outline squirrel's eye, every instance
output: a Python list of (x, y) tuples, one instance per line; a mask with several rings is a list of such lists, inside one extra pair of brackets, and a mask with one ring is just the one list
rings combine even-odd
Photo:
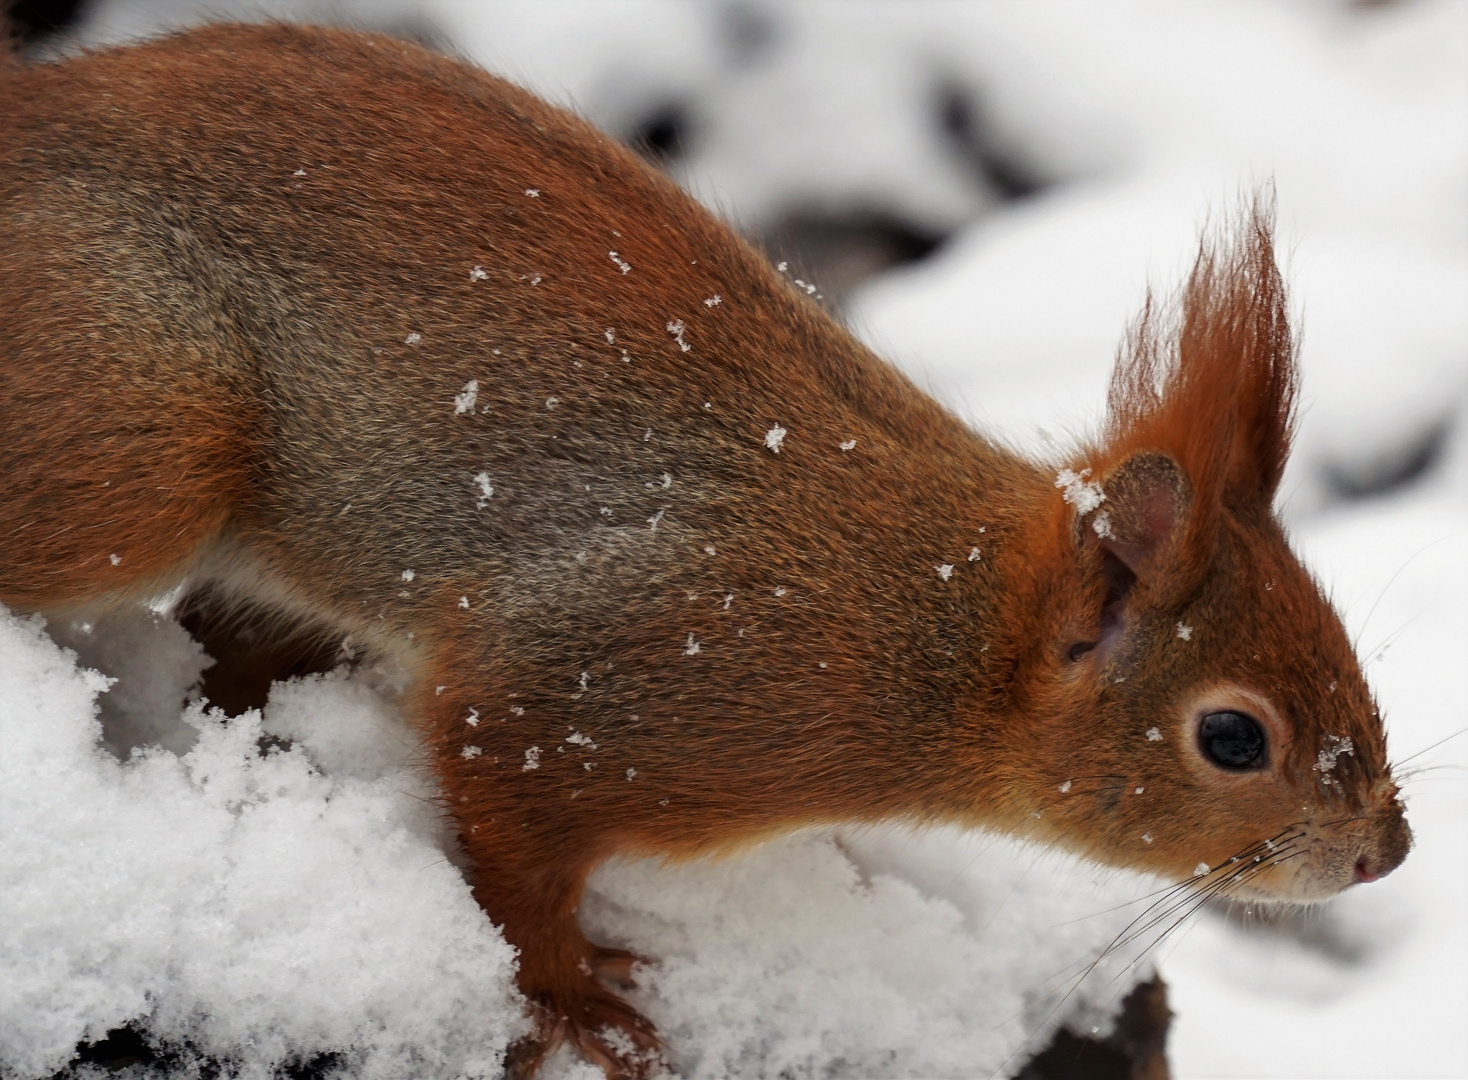
[(1244, 770), (1262, 768), (1265, 762), (1265, 737), (1261, 725), (1253, 718), (1243, 713), (1232, 711), (1221, 711), (1205, 715), (1201, 720), (1198, 731), (1199, 744), (1205, 756), (1216, 765), (1229, 770)]

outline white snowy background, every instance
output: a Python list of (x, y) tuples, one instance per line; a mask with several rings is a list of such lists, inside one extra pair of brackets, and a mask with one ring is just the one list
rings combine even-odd
[[(1282, 926), (1205, 910), (1154, 947), (1151, 933), (1079, 978), (1159, 885), (995, 837), (893, 830), (798, 835), (725, 862), (676, 868), (616, 863), (597, 875), (582, 916), (592, 935), (657, 958), (635, 999), (666, 1035), (681, 1075), (991, 1076), (1011, 1073), (1062, 1024), (1104, 1031), (1115, 1001), (1158, 964), (1176, 1014), (1168, 1053), (1178, 1077), (1427, 1077), (1468, 1075), (1468, 488), (1468, 6), (1460, 2), (1227, 2), (741, 3), (688, 0), (515, 4), (443, 0), (300, 1), (270, 13), (381, 26), (457, 50), (628, 137), (671, 115), (683, 128), (669, 166), (690, 189), (752, 233), (771, 236), (792, 219), (878, 220), (946, 241), (928, 258), (869, 278), (844, 299), (856, 331), (974, 423), (1018, 445), (1049, 453), (1097, 420), (1114, 347), (1149, 284), (1165, 291), (1187, 270), (1200, 228), (1225, 216), (1264, 179), (1278, 185), (1280, 249), (1303, 329), (1304, 417), (1284, 507), (1295, 541), (1358, 635), (1404, 777), (1416, 849), (1396, 874)], [(470, 900), (413, 741), (372, 671), (277, 685), (266, 711), (227, 723), (183, 701), (208, 659), (176, 624), (143, 610), (93, 625), (53, 626), (0, 614), (0, 1076), (31, 1080), (63, 1068), (77, 1044), (124, 1025), (223, 1059), (246, 1077), (329, 1052), (350, 1076), (488, 1076), (521, 1025), (511, 951)], [(194, 0), (100, 0), (78, 31), (85, 42), (118, 41), (202, 17)], [(585, 1077), (587, 1068), (562, 1054), (549, 1074)], [(1026, 177), (1034, 193), (1009, 199), (1005, 175)], [(266, 10), (215, 0), (210, 13), (244, 15)], [(260, 755), (262, 734), (290, 747)]]

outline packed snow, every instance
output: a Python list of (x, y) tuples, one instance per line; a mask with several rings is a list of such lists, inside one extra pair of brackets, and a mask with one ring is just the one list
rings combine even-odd
[[(416, 745), (372, 688), (333, 675), (279, 686), (268, 710), (227, 722), (196, 705), (171, 709), (174, 728), (193, 734), (193, 746), (181, 755), (154, 745), (138, 746), (123, 761), (107, 750), (95, 706), (108, 681), (51, 642), (38, 622), (6, 614), (0, 622), (0, 1065), (8, 1077), (45, 1077), (70, 1059), (76, 1045), (143, 1016), (149, 1036), (266, 1070), (317, 1052), (336, 1051), (359, 1076), (493, 1074), (506, 1041), (524, 1029), (512, 980), (515, 955), (478, 909), (446, 851), (444, 822), (432, 807), (433, 781), (416, 764)], [(166, 648), (122, 671), (117, 685), (179, 685)], [(266, 736), (292, 740), (290, 749), (259, 750)]]
[[(1407, 1077), (1468, 1075), (1468, 745), (1461, 704), (1468, 695), (1468, 237), (1468, 4), (1417, 0), (1373, 7), (1330, 0), (736, 4), (674, 0), (538, 5), (442, 0), (308, 0), (264, 6), (213, 0), (207, 12), (352, 19), (445, 44), (630, 138), (659, 118), (683, 118), (686, 145), (667, 164), (692, 191), (758, 234), (801, 212), (877, 216), (947, 240), (929, 259), (870, 278), (845, 306), (853, 327), (949, 405), (1010, 443), (1054, 458), (1097, 423), (1115, 347), (1149, 286), (1165, 293), (1186, 274), (1202, 226), (1221, 221), (1264, 179), (1276, 183), (1283, 264), (1303, 333), (1304, 409), (1284, 506), (1295, 542), (1343, 611), (1381, 703), (1405, 784), (1416, 849), (1399, 870), (1292, 921), (1206, 911), (1154, 948), (1144, 940), (1091, 966), (1158, 885), (995, 836), (893, 827), (801, 833), (720, 862), (612, 862), (594, 877), (581, 917), (590, 936), (652, 958), (632, 999), (665, 1033), (679, 1075), (986, 1076), (1010, 1074), (1060, 1026), (1105, 1032), (1117, 1000), (1159, 963), (1175, 1014), (1168, 1056), (1181, 1077)], [(188, 696), (209, 660), (173, 621), (146, 609), (62, 625), (0, 614), (0, 1077), (49, 1077), (83, 1044), (126, 1024), (163, 1044), (258, 1077), (327, 1054), (345, 1077), (496, 1076), (507, 1044), (525, 1029), (511, 950), (473, 902), (418, 745), (381, 677), (364, 668), (277, 684), (264, 711), (225, 722)], [(194, 0), (100, 0), (88, 9), (81, 39), (107, 42), (200, 18)], [(590, 1068), (563, 1053), (546, 1074), (586, 1080)], [(1010, 198), (992, 159), (1029, 183), (1029, 197)], [(482, 508), (495, 490), (482, 472), (468, 489)], [(453, 397), (456, 414), (474, 412), (478, 384)], [(615, 279), (632, 269), (613, 251), (603, 271)], [(777, 454), (787, 431), (776, 425), (763, 444)], [(1085, 479), (1059, 485), (1087, 501)], [(686, 352), (683, 322), (666, 327)], [(1178, 624), (1184, 642), (1208, 629)]]

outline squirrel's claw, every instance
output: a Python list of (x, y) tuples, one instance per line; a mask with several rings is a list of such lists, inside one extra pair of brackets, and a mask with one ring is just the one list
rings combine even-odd
[[(662, 1054), (662, 1044), (652, 1023), (611, 992), (593, 984), (577, 1000), (539, 1001), (531, 1007), (536, 1030), (510, 1046), (506, 1059), (505, 1074), (509, 1080), (527, 1080), (534, 1077), (547, 1058), (564, 1042), (570, 1042), (587, 1061), (600, 1067), (609, 1080), (651, 1080), (671, 1074)], [(622, 950), (598, 949), (594, 967), (600, 976), (604, 960), (609, 970), (625, 972), (642, 959)]]
[(637, 985), (632, 973), (634, 966), (649, 963), (647, 958), (626, 950), (612, 948), (596, 947), (591, 966), (594, 977), (603, 982), (610, 983), (621, 989), (628, 990), (635, 989)]

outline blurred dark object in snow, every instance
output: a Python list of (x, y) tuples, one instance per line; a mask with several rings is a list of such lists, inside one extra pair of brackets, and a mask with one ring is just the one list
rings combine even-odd
[(1326, 481), (1332, 495), (1341, 500), (1355, 500), (1383, 495), (1408, 485), (1427, 474), (1443, 457), (1454, 423), (1452, 417), (1445, 417), (1427, 428), (1411, 433), (1413, 437), (1393, 453), (1366, 461), (1349, 464), (1333, 463), (1326, 466)]
[(1003, 145), (992, 125), (985, 121), (979, 97), (973, 90), (956, 81), (940, 84), (937, 95), (936, 111), (941, 129), (970, 163), (977, 176), (1006, 201), (1033, 196), (1049, 186), (1035, 169), (1023, 161), (1018, 148)]
[(655, 165), (664, 167), (680, 158), (686, 152), (691, 124), (686, 107), (676, 102), (671, 102), (656, 108), (640, 120), (630, 133), (622, 136), (622, 140)]
[(1112, 1033), (1104, 1038), (1080, 1035), (1062, 1027), (1047, 1047), (1032, 1057), (1016, 1075), (1016, 1080), (1168, 1080), (1171, 1074), (1166, 1055), (1166, 1043), (1172, 1015), (1167, 1001), (1166, 984), (1159, 976), (1137, 985), (1124, 1000)]
[(748, 0), (733, 0), (720, 8), (718, 13), (722, 34), (729, 59), (735, 65), (748, 66), (759, 62), (775, 44), (781, 32), (773, 11)]
[[(214, 1078), (235, 1075), (227, 1064), (206, 1058), (185, 1048), (155, 1047), (130, 1026), (111, 1030), (102, 1040), (80, 1046), (71, 1065), (47, 1080), (96, 1080), (98, 1068), (112, 1074), (122, 1073), (131, 1078), (157, 1080), (166, 1077)], [(326, 1077), (340, 1074), (341, 1054), (323, 1053), (304, 1061), (288, 1063), (274, 1075), (281, 1080), (322, 1080)]]
[(23, 45), (33, 45), (68, 28), (78, 21), (91, 0), (17, 0), (9, 5), (8, 18)]
[[(828, 309), (840, 314), (846, 297), (866, 280), (891, 269), (927, 258), (939, 248), (948, 235), (886, 209), (849, 213), (815, 205), (790, 212), (751, 237), (768, 252), (773, 262), (788, 262), (792, 275), (818, 286), (818, 297)], [(974, 92), (956, 82), (942, 82), (935, 92), (935, 121), (973, 170), (977, 185), (997, 194), (1002, 201), (1010, 202), (1035, 195), (1046, 188), (1044, 181), (990, 137)], [(657, 164), (673, 161), (685, 150), (687, 115), (670, 107), (657, 127), (632, 144)], [(651, 132), (665, 132), (662, 144), (652, 138)]]
[(818, 286), (815, 296), (830, 310), (839, 314), (849, 293), (866, 280), (889, 269), (926, 258), (940, 246), (945, 237), (925, 232), (919, 227), (880, 213), (846, 217), (815, 211), (794, 214), (754, 238), (775, 263), (788, 262), (790, 276)]

